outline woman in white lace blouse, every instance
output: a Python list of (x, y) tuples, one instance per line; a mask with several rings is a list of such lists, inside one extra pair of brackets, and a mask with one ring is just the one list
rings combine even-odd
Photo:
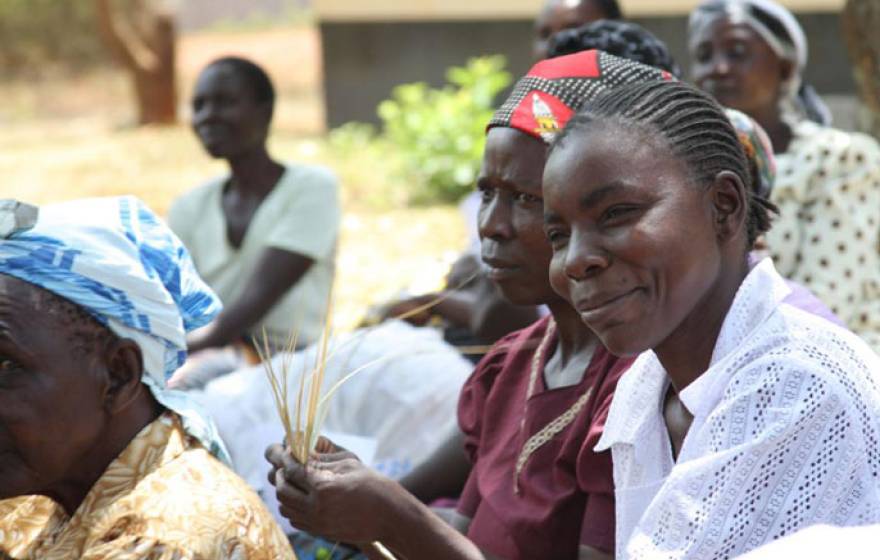
[(768, 230), (773, 207), (753, 192), (742, 146), (717, 102), (690, 86), (678, 83), (650, 83), (619, 88), (576, 115), (550, 153), (544, 173), (545, 231), (555, 251), (550, 272), (554, 288), (568, 299), (613, 354), (640, 355), (619, 383), (598, 450), (612, 449), (616, 498), (617, 560), (665, 558), (704, 560), (730, 558), (816, 522), (843, 526), (880, 523), (880, 393), (875, 376), (880, 369), (880, 359), (857, 335), (783, 302), (789, 289), (768, 258), (750, 267), (747, 255), (757, 237)]

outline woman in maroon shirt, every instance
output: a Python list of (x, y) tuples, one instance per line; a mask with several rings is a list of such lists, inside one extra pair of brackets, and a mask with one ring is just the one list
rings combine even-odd
[[(465, 434), (465, 448), (473, 466), (456, 511), (468, 521), (467, 536), (483, 550), (501, 558), (578, 558), (578, 547), (610, 553), (614, 550), (614, 495), (610, 456), (592, 452), (599, 438), (617, 381), (631, 361), (612, 356), (590, 336), (561, 326), (571, 312), (559, 309), (552, 302), (552, 316), (503, 339), (481, 363), (463, 389), (459, 407), (459, 422)], [(551, 369), (548, 362), (564, 352), (571, 353), (556, 360), (580, 371), (580, 377), (565, 381), (562, 368)]]
[(593, 50), (538, 63), (520, 83), (492, 120), (478, 186), (481, 192), (480, 229), (483, 261), (504, 296), (517, 304), (547, 304), (552, 315), (500, 341), (485, 357), (463, 389), (459, 413), (467, 453), (473, 463), (453, 524), (470, 539), (463, 539), (400, 486), (370, 471), (345, 452), (318, 454), (306, 470), (278, 447), (269, 451), (270, 460), (281, 469), (273, 473), (283, 514), (296, 526), (326, 538), (362, 544), (380, 541), (405, 558), (606, 558), (614, 550), (613, 486), (610, 457), (592, 452), (617, 379), (627, 364), (605, 352), (574, 310), (554, 293), (547, 278), (551, 252), (543, 233), (542, 174), (547, 145), (583, 101), (619, 84), (669, 77), (664, 72)]

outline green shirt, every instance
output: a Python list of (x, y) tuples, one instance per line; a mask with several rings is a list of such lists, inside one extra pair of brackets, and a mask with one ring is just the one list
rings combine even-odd
[(300, 254), (313, 259), (314, 263), (297, 283), (289, 289), (261, 321), (251, 329), (251, 334), (259, 335), (264, 325), (273, 344), (283, 347), (293, 326), (298, 329), (300, 342), (306, 344), (317, 341), (322, 330), (327, 301), (335, 272), (334, 260), (341, 213), (338, 200), (336, 178), (326, 168), (290, 163), (276, 185), (256, 211), (239, 248), (230, 245), (227, 234), (227, 225), (222, 206), (222, 190), (229, 176), (217, 177), (183, 195), (174, 202), (169, 213), (169, 224), (191, 253), (198, 272), (227, 306), (239, 297), (263, 250), (272, 247)]

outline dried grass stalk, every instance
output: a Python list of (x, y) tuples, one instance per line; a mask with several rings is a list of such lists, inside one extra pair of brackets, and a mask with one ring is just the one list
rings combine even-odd
[[(310, 455), (314, 451), (333, 396), (343, 385), (360, 372), (381, 362), (411, 353), (413, 349), (380, 357), (365, 364), (344, 375), (322, 396), (322, 390), (326, 369), (329, 362), (341, 348), (354, 341), (362, 342), (369, 329), (331, 351), (330, 342), (332, 335), (332, 290), (327, 302), (325, 318), (314, 367), (310, 372), (305, 364), (300, 377), (295, 408), (291, 414), (288, 389), (291, 366), (298, 339), (298, 329), (292, 328), (287, 343), (282, 350), (281, 371), (276, 373), (272, 358), (279, 353), (277, 348), (271, 350), (265, 328), (262, 332), (262, 341), (254, 340), (254, 346), (262, 363), (273, 394), (275, 405), (285, 433), (286, 444), (295, 459), (306, 466)], [(402, 320), (417, 315), (437, 305), (452, 295), (452, 289), (425, 304), (393, 318)], [(395, 556), (379, 542), (372, 542), (373, 552), (380, 557), (395, 560)], [(462, 286), (471, 281), (475, 274), (462, 282)]]
[(285, 432), (285, 439), (288, 446), (292, 449), (296, 440), (296, 433), (293, 429), (291, 421), (288, 394), (288, 385), (289, 373), (293, 352), (296, 347), (299, 332), (295, 329), (291, 330), (288, 340), (284, 348), (284, 352), (281, 364), (281, 372), (276, 372), (272, 360), (273, 354), (278, 354), (278, 349), (270, 349), (268, 336), (264, 326), (262, 332), (262, 346), (258, 340), (254, 339), (254, 346), (262, 363), (273, 394), (275, 405)]
[[(285, 440), (288, 448), (296, 460), (305, 465), (314, 448), (320, 433), (319, 413), (324, 376), (329, 358), (329, 346), (332, 335), (332, 289), (327, 302), (325, 318), (316, 361), (313, 369), (309, 372), (305, 364), (300, 376), (295, 406), (292, 411), (289, 400), (289, 383), (294, 353), (297, 347), (298, 337), (298, 328), (293, 328), (283, 349), (271, 348), (265, 326), (262, 331), (262, 341), (254, 339), (254, 346), (262, 363), (273, 394), (273, 399), (285, 433)], [(278, 353), (282, 354), (280, 371), (276, 371), (273, 359)]]
[[(330, 339), (332, 334), (332, 292), (328, 299), (319, 350), (314, 368), (310, 375), (301, 377), (300, 394), (304, 391), (304, 386), (307, 376), (309, 381), (308, 396), (308, 406), (306, 412), (305, 427), (299, 449), (293, 455), (303, 464), (307, 464), (308, 457), (314, 449), (320, 434), (320, 427), (318, 423), (319, 406), (324, 377), (329, 359), (328, 351)], [(300, 408), (296, 412), (298, 419), (300, 416)]]
[[(276, 371), (272, 359), (279, 352), (279, 348), (270, 348), (265, 327), (262, 332), (262, 341), (254, 340), (254, 346), (262, 363), (271, 387), (276, 408), (285, 431), (286, 443), (294, 457), (302, 464), (306, 464), (318, 440), (323, 422), (326, 417), (330, 398), (349, 380), (358, 373), (378, 363), (402, 355), (397, 353), (373, 360), (343, 376), (326, 394), (321, 395), (327, 365), (337, 352), (352, 342), (361, 343), (370, 329), (331, 350), (333, 298), (332, 289), (327, 301), (324, 323), (313, 370), (309, 371), (305, 365), (300, 377), (295, 406), (293, 412), (290, 407), (288, 388), (293, 355), (298, 343), (298, 330), (295, 326), (291, 331), (287, 342), (282, 350), (284, 356), (281, 362), (281, 372)], [(475, 274), (463, 280), (459, 286), (418, 307), (393, 318), (402, 320), (417, 315), (437, 305), (452, 295), (454, 291), (472, 281)]]

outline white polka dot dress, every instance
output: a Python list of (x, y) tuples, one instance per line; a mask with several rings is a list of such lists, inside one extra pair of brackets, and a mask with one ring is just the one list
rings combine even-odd
[(794, 137), (788, 151), (777, 156), (778, 171), (772, 197), (782, 212), (767, 235), (769, 250), (780, 273), (810, 289), (839, 316), (850, 329), (864, 338), (875, 351), (880, 351), (880, 146), (869, 136), (845, 132), (804, 121), (794, 127)]

